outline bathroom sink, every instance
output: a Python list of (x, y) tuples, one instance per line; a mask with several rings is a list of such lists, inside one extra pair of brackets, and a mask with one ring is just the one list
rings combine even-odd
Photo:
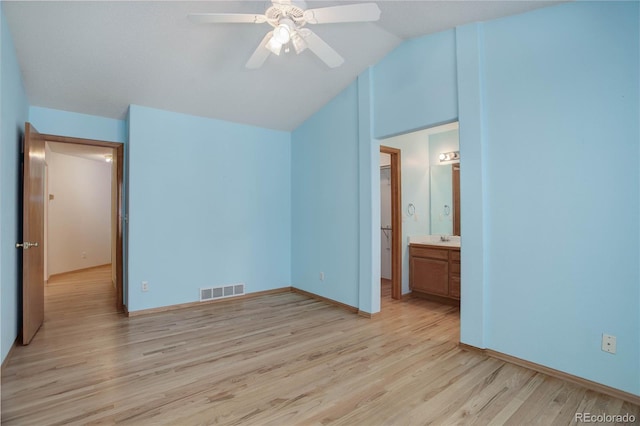
[(460, 236), (448, 236), (448, 241), (441, 241), (441, 235), (425, 235), (421, 236), (409, 236), (409, 244), (420, 244), (437, 245), (447, 247), (460, 247)]

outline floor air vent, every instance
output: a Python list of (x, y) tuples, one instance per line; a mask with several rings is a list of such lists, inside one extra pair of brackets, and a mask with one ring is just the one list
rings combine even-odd
[(200, 301), (206, 301), (218, 299), (231, 297), (245, 294), (244, 283), (234, 284), (225, 286), (206, 288), (200, 288)]

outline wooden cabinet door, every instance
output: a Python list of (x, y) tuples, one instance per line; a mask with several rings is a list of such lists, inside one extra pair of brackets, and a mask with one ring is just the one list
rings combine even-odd
[(449, 291), (449, 295), (454, 298), (459, 299), (460, 297), (460, 276), (458, 275), (459, 276), (452, 275), (450, 280)]
[(445, 296), (449, 296), (448, 280), (449, 282), (449, 265), (447, 260), (443, 260), (415, 257), (410, 257), (410, 282), (412, 290), (435, 294)]
[(454, 298), (459, 299), (460, 297), (460, 271), (461, 266), (459, 262), (459, 252), (453, 251), (451, 253), (450, 270), (449, 295)]

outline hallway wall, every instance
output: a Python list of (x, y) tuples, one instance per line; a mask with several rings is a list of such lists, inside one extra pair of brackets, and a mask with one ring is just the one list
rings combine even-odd
[(111, 163), (102, 162), (49, 151), (47, 161), (49, 172), (49, 192), (54, 198), (49, 201), (48, 252), (48, 276), (71, 271), (111, 263)]

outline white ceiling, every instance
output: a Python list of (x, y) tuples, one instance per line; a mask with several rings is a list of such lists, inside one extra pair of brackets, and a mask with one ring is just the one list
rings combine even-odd
[[(153, 1), (1, 1), (13, 37), (29, 101), (33, 105), (120, 119), (124, 118), (129, 103), (281, 130), (293, 130), (350, 84), (363, 70), (377, 62), (405, 39), (436, 32), (467, 23), (515, 14), (557, 3), (553, 1), (387, 1), (377, 1), (382, 13), (380, 22), (315, 25), (312, 29), (346, 58), (340, 68), (329, 69), (308, 50), (297, 56), (293, 52), (279, 57), (271, 56), (260, 70), (247, 70), (243, 66), (270, 27), (266, 24), (194, 24), (185, 18), (189, 12), (224, 12), (263, 13), (270, 1), (197, 1), (193, 2)], [(307, 1), (307, 8), (359, 2)]]

